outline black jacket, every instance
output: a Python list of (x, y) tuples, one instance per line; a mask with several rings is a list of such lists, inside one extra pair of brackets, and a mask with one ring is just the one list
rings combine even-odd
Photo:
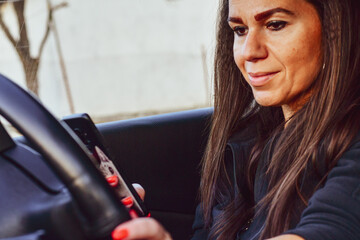
[[(327, 177), (325, 184), (312, 195), (307, 206), (299, 206), (299, 209), (293, 209), (294, 215), (290, 230), (285, 233), (298, 235), (307, 240), (321, 240), (342, 239), (353, 240), (360, 239), (360, 133), (359, 133), (348, 150), (343, 155)], [(239, 169), (243, 161), (249, 156), (251, 147), (254, 142), (253, 134), (246, 131), (236, 135), (230, 139), (226, 149), (225, 159), (232, 167), (234, 174), (234, 184), (238, 184), (236, 180), (237, 178), (235, 169)], [(237, 239), (246, 240), (253, 240), (258, 239), (264, 224), (265, 216), (261, 215), (255, 218), (247, 231), (238, 234)], [(257, 170), (255, 181), (255, 203), (264, 197), (267, 191), (266, 179), (264, 179), (265, 168), (260, 164)], [(195, 220), (193, 225), (194, 233), (192, 240), (203, 240), (208, 239), (208, 230), (204, 228), (201, 209), (201, 205), (199, 205), (196, 212)], [(302, 184), (305, 192), (319, 182), (319, 178), (310, 171)], [(214, 206), (212, 213), (213, 217), (217, 216), (222, 209), (218, 206)]]

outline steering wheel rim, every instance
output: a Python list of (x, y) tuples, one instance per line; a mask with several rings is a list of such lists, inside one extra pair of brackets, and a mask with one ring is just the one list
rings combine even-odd
[(119, 224), (130, 219), (130, 216), (118, 197), (110, 187), (104, 178), (92, 163), (89, 158), (93, 158), (87, 152), (84, 145), (78, 142), (78, 138), (68, 127), (67, 125), (60, 122), (32, 95), (4, 76), (0, 74), (0, 114), (31, 142), (44, 157), (51, 168), (68, 189), (74, 201), (81, 213), (85, 232), (90, 238), (105, 238), (109, 236), (114, 228)]

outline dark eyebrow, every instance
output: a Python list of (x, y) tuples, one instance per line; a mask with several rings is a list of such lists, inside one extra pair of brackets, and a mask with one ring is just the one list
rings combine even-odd
[(243, 22), (241, 18), (237, 17), (228, 17), (228, 22), (238, 23), (239, 24), (243, 24)]
[(294, 12), (291, 11), (283, 8), (274, 8), (258, 14), (254, 17), (256, 21), (260, 21), (265, 19), (269, 17), (275, 13), (280, 12), (287, 13), (285, 14), (291, 15), (295, 15)]
[[(256, 21), (260, 21), (265, 19), (278, 12), (282, 12), (289, 15), (295, 15), (295, 13), (289, 10), (282, 8), (273, 8), (275, 9), (271, 9), (264, 12), (262, 12), (254, 16), (254, 17)], [(227, 21), (230, 22), (241, 24), (243, 24), (243, 20), (239, 17), (228, 17)]]

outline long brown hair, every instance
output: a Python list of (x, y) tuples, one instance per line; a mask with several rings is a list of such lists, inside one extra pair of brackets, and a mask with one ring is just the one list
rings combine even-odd
[[(280, 107), (262, 107), (255, 102), (251, 90), (235, 64), (233, 57), (233, 33), (227, 22), (229, 0), (220, 0), (217, 30), (217, 44), (215, 54), (214, 86), (215, 90), (213, 120), (207, 150), (203, 160), (201, 188), (201, 196), (205, 225), (210, 231), (211, 236), (220, 239), (233, 239), (238, 231), (254, 216), (254, 179), (261, 152), (267, 142), (274, 145), (273, 155), (269, 157), (267, 173), (269, 177), (268, 194), (259, 202), (266, 215), (265, 227), (262, 232), (262, 237), (273, 237), (287, 230), (294, 212), (288, 209), (304, 209), (311, 194), (303, 194), (299, 187), (299, 182), (304, 176), (305, 168), (311, 164), (315, 169), (321, 165), (326, 165), (326, 170), (320, 173), (318, 185), (314, 186), (313, 193), (325, 180), (327, 175), (350, 145), (360, 127), (360, 49), (359, 9), (355, 0), (308, 0), (317, 10), (322, 23), (323, 58), (324, 66), (313, 85), (314, 92), (310, 100), (298, 111), (294, 114), (285, 129), (283, 116)], [(254, 121), (257, 123), (256, 131), (257, 139), (249, 159), (243, 159), (242, 168), (238, 169), (241, 183), (237, 190), (240, 194), (236, 195), (230, 174), (226, 170), (224, 159), (225, 146), (231, 135)], [(223, 210), (216, 219), (212, 219), (211, 212), (215, 204), (220, 204)], [(320, 160), (319, 151), (325, 157)]]

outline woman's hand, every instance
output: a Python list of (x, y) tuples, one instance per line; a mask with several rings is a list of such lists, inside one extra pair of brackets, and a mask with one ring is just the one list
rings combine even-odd
[[(162, 225), (153, 218), (147, 217), (138, 218), (135, 212), (130, 210), (130, 216), (134, 219), (121, 224), (115, 228), (112, 234), (113, 240), (134, 240), (138, 239), (151, 240), (172, 240), (170, 234), (164, 229)], [(137, 184), (133, 184), (134, 189), (136, 190), (142, 200), (144, 200), (145, 195), (145, 191), (141, 185)], [(131, 208), (133, 201), (131, 197), (123, 198), (122, 202), (127, 208)]]
[(170, 240), (172, 239), (170, 235), (155, 219), (151, 218), (146, 218), (135, 218), (131, 220), (121, 224), (113, 230), (112, 236), (113, 240), (134, 240), (138, 239), (155, 240)]
[(281, 235), (267, 240), (303, 240), (305, 239), (301, 237), (296, 235), (290, 234), (284, 234), (286, 235)]

